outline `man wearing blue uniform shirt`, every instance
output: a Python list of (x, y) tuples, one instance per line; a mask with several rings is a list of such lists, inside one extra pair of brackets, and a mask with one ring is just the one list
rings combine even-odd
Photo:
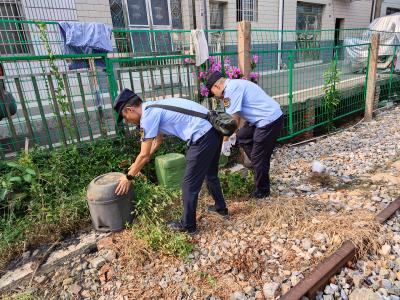
[(215, 72), (208, 77), (207, 86), (210, 92), (210, 97), (214, 95), (218, 98), (223, 98), (224, 106), (227, 113), (232, 115), (235, 120), (239, 123), (240, 118), (244, 119), (246, 123), (237, 133), (237, 137), (239, 144), (243, 149), (251, 161), (254, 172), (255, 188), (251, 196), (259, 199), (269, 196), (270, 192), (270, 181), (269, 177), (270, 159), (278, 137), (283, 126), (283, 115), (279, 104), (262, 90), (259, 86), (247, 80), (237, 79), (233, 80), (224, 78), (220, 72)]
[(209, 206), (208, 210), (224, 216), (229, 214), (222, 193), (218, 176), (218, 168), (222, 142), (222, 137), (207, 120), (158, 107), (151, 107), (151, 105), (158, 104), (173, 106), (203, 113), (207, 113), (208, 109), (197, 103), (189, 100), (178, 98), (173, 98), (156, 101), (148, 101), (144, 102), (134, 93), (128, 89), (124, 89), (117, 98), (114, 104), (114, 109), (119, 115), (118, 122), (123, 119), (127, 122), (139, 125), (142, 137), (141, 150), (135, 161), (129, 169), (127, 176), (122, 177), (116, 191), (118, 195), (127, 193), (132, 179), (137, 176), (142, 168), (156, 151), (162, 142), (163, 134), (175, 136), (189, 143), (189, 148), (186, 155), (186, 169), (182, 184), (183, 204), (184, 208), (182, 219), (177, 222), (169, 222), (169, 227), (174, 230), (192, 233), (196, 232), (196, 211), (199, 191), (205, 178), (210, 193), (215, 201), (215, 205)]

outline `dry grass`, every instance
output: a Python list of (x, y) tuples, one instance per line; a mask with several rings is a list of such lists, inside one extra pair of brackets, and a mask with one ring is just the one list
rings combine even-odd
[(128, 229), (123, 231), (116, 236), (116, 243), (118, 247), (119, 256), (122, 267), (123, 266), (128, 270), (142, 267), (150, 261), (154, 260), (157, 256), (157, 254), (149, 248), (147, 244), (142, 240), (135, 237), (133, 231)]
[(281, 197), (279, 198), (272, 198), (266, 201), (250, 214), (244, 217), (244, 221), (253, 225), (266, 227), (270, 229), (283, 226), (281, 224), (293, 224), (305, 219), (306, 218), (310, 218), (327, 208), (326, 205), (322, 202), (315, 200), (304, 198), (291, 198)]
[(311, 184), (317, 184), (325, 187), (327, 186), (331, 186), (334, 182), (333, 178), (328, 174), (326, 173), (322, 173), (312, 172), (311, 176), (308, 179)]
[(325, 246), (328, 252), (333, 252), (346, 240), (352, 241), (358, 249), (357, 253), (359, 257), (364, 257), (369, 253), (375, 253), (379, 247), (377, 240), (382, 227), (375, 219), (375, 215), (368, 211), (364, 210), (358, 210), (350, 212), (342, 211), (336, 213), (329, 210), (327, 203), (315, 200), (304, 198), (281, 198), (272, 200), (244, 218), (251, 224), (264, 227), (265, 231), (269, 231), (284, 228), (290, 238), (301, 239), (308, 238), (313, 241), (315, 233), (319, 233), (324, 234), (328, 237)]
[(320, 214), (311, 220), (305, 220), (299, 223), (296, 231), (293, 232), (293, 236), (300, 238), (308, 237), (308, 238), (312, 239), (315, 233), (323, 233), (328, 237), (327, 241), (328, 251), (330, 253), (336, 250), (344, 241), (349, 240), (353, 242), (357, 249), (357, 256), (360, 258), (365, 258), (369, 254), (376, 254), (379, 248), (378, 238), (381, 233), (382, 227), (371, 212), (364, 210), (358, 210), (350, 212), (342, 212), (339, 214), (334, 214), (325, 212)]

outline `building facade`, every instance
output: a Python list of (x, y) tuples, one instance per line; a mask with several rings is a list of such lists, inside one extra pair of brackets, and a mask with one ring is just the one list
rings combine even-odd
[[(292, 0), (0, 0), (0, 18), (7, 18), (42, 20), (92, 21), (105, 23), (117, 27), (122, 27), (164, 29), (168, 28), (181, 29), (189, 29), (194, 28), (194, 19), (196, 19), (196, 28), (225, 29), (234, 29), (239, 21), (245, 20), (251, 22), (253, 28), (257, 28), (277, 30), (282, 29), (287, 30), (312, 29), (357, 28), (367, 27), (371, 20), (375, 11), (376, 0), (308, 0), (304, 1)], [(396, 0), (383, 0), (380, 11), (379, 17), (400, 11), (400, 2)], [(195, 10), (195, 18), (192, 16)]]

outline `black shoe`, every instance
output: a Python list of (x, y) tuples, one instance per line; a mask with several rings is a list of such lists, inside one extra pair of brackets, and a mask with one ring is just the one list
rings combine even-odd
[(227, 218), (229, 215), (228, 210), (227, 208), (223, 209), (217, 209), (215, 205), (211, 205), (207, 207), (207, 211), (210, 212), (212, 212), (217, 213), (225, 218)]
[(181, 232), (191, 234), (195, 234), (197, 233), (197, 229), (195, 228), (186, 228), (182, 225), (180, 221), (171, 221), (167, 223), (167, 227), (171, 230), (177, 232)]
[(270, 192), (268, 191), (264, 192), (256, 191), (255, 191), (250, 194), (250, 198), (261, 199), (265, 198), (270, 196)]

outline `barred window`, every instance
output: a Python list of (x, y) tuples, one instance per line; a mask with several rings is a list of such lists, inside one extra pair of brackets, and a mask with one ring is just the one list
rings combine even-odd
[(223, 14), (224, 4), (222, 3), (210, 3), (210, 28), (213, 29), (223, 29), (224, 25), (223, 24), (223, 20), (224, 16)]
[(258, 1), (256, 0), (236, 0), (237, 14), (237, 22), (244, 21), (252, 21), (257, 22), (258, 20)]
[[(10, 23), (4, 22), (0, 24), (0, 54), (6, 55), (7, 54), (26, 54), (30, 53), (31, 46), (29, 42), (27, 42), (27, 33), (24, 28), (24, 25), (19, 23)], [(0, 0), (0, 19), (5, 20), (22, 20), (22, 14), (20, 8), (20, 2), (17, 0)]]
[(320, 30), (322, 25), (322, 21), (323, 5), (302, 2), (298, 2), (297, 5), (296, 30)]

